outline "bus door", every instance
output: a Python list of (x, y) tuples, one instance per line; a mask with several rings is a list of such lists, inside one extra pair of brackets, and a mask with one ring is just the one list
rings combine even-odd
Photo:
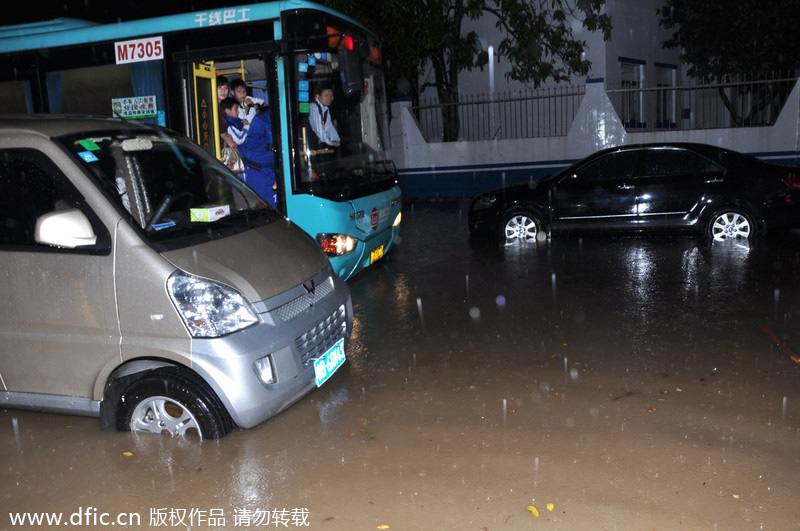
[[(285, 200), (282, 195), (283, 183), (282, 178), (280, 144), (281, 114), (279, 110), (279, 100), (274, 89), (275, 57), (263, 51), (265, 44), (256, 45), (251, 44), (234, 49), (192, 51), (192, 56), (176, 57), (183, 63), (187, 78), (191, 70), (191, 79), (186, 79), (185, 103), (191, 123), (190, 134), (201, 147), (221, 160), (226, 161), (226, 143), (220, 135), (226, 133), (224, 120), (220, 120), (221, 113), (217, 91), (217, 77), (223, 75), (230, 84), (244, 81), (250, 106), (247, 111), (249, 129), (238, 150), (242, 166), (236, 166), (236, 161), (230, 161), (229, 167), (243, 178), (270, 203), (274, 202), (279, 210), (286, 212)], [(253, 181), (248, 180), (248, 167), (253, 173)], [(240, 172), (233, 167), (243, 167), (244, 172)]]
[(37, 60), (29, 54), (4, 57), (0, 59), (0, 114), (8, 114), (42, 112), (45, 104), (43, 96), (38, 81), (38, 74), (36, 68)]
[(220, 133), (219, 127), (220, 123), (216, 83), (216, 70), (213, 62), (206, 63), (192, 63), (192, 72), (193, 100), (190, 105), (195, 138), (198, 143), (204, 150), (220, 159), (221, 158)]

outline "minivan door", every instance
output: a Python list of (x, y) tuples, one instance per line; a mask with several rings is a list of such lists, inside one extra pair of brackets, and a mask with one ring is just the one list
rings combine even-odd
[[(92, 397), (95, 379), (103, 367), (120, 353), (110, 235), (79, 192), (54, 161), (65, 156), (40, 136), (28, 138), (21, 134), (12, 140), (18, 147), (0, 149), (0, 303), (0, 365), (5, 391), (62, 396), (67, 402), (74, 397)], [(59, 248), (35, 242), (36, 221), (41, 215), (66, 209), (79, 209), (90, 221), (97, 239), (95, 244), (72, 249)]]

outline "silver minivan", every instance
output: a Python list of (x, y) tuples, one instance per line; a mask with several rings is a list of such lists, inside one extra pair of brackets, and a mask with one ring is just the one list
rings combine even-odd
[(0, 406), (98, 416), (102, 426), (176, 435), (195, 432), (204, 438), (219, 438), (236, 427), (249, 428), (277, 414), (320, 385), (345, 361), (345, 348), (352, 326), (352, 306), (348, 286), (335, 274), (317, 244), (202, 149), (179, 134), (158, 127), (112, 119), (24, 115), (0, 119)]

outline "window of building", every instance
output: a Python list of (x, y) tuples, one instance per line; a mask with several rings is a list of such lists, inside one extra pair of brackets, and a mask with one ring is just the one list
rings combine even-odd
[(656, 86), (659, 88), (656, 92), (656, 128), (675, 128), (677, 120), (676, 113), (676, 91), (674, 88), (676, 84), (676, 76), (677, 68), (673, 66), (662, 65), (656, 64)]
[(643, 100), (641, 90), (642, 86), (644, 62), (620, 58), (621, 86), (623, 90), (622, 94), (621, 109), (621, 120), (626, 128), (641, 128), (645, 127), (645, 122), (643, 116)]

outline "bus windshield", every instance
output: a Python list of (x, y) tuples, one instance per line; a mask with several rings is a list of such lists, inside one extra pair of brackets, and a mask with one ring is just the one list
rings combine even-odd
[(395, 185), (395, 170), (387, 155), (389, 134), (387, 110), (383, 70), (354, 50), (326, 51), (302, 50), (293, 55), (298, 90), (296, 94), (298, 155), (296, 161), (295, 193), (309, 193), (336, 200), (346, 200), (386, 190)]

